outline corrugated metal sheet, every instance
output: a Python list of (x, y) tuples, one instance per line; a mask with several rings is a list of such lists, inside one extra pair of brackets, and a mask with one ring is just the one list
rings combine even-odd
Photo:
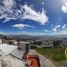
[(14, 50), (18, 48), (18, 46), (11, 45), (5, 44), (1, 44), (0, 47), (1, 52), (2, 51), (7, 55), (14, 51)]

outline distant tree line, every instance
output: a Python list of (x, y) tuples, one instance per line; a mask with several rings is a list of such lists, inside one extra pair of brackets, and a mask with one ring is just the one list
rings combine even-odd
[(61, 41), (57, 40), (58, 41), (53, 41), (53, 47), (60, 47), (61, 45)]
[(42, 43), (42, 41), (36, 41), (31, 44), (38, 45), (40, 46)]

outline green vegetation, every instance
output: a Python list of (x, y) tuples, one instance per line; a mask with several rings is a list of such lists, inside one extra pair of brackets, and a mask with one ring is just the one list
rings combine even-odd
[(55, 61), (56, 62), (61, 63), (59, 64), (63, 64), (66, 59), (65, 56), (65, 47), (61, 47), (57, 48), (37, 48), (36, 51), (41, 54)]

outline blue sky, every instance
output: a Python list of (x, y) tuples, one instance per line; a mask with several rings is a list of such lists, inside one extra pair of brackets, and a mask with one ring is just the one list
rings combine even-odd
[(67, 0), (0, 0), (0, 33), (3, 34), (23, 34), (38, 35), (67, 35)]

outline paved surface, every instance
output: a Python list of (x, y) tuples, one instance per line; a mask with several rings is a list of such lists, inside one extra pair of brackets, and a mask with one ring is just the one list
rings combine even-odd
[(41, 64), (42, 67), (56, 67), (51, 61), (42, 55), (38, 54), (35, 50), (32, 50), (30, 49), (28, 54), (31, 55), (35, 54), (39, 55), (40, 60)]

